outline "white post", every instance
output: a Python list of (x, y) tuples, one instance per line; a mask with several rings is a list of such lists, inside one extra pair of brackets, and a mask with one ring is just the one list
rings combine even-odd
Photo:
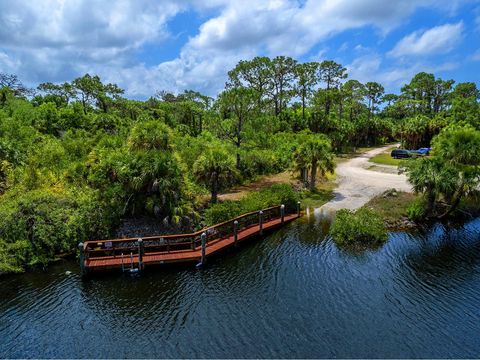
[(233, 225), (234, 235), (234, 245), (237, 246), (238, 246), (238, 222), (236, 219), (233, 224), (234, 226)]
[(205, 232), (204, 231), (201, 235), (201, 265), (204, 265), (206, 262), (206, 240), (207, 236)]
[(263, 211), (259, 211), (259, 223), (260, 235), (264, 234), (263, 233)]
[(139, 260), (139, 270), (143, 270), (143, 249), (144, 251), (143, 245), (143, 241), (140, 237), (137, 242), (138, 242), (138, 246)]

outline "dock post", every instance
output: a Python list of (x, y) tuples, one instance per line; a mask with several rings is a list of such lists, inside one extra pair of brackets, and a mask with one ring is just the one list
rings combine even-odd
[(139, 270), (143, 270), (143, 250), (144, 252), (143, 242), (142, 238), (139, 238), (137, 242), (138, 242), (138, 246), (139, 260)]
[(79, 258), (80, 262), (80, 266), (81, 274), (83, 275), (86, 273), (85, 268), (85, 261), (84, 246), (83, 242), (80, 242), (78, 245), (78, 247), (80, 251)]
[(203, 266), (206, 262), (206, 242), (207, 236), (205, 232), (204, 231), (201, 235), (201, 247), (202, 245), (201, 254), (201, 262)]
[(236, 248), (238, 245), (238, 222), (236, 219), (233, 224), (234, 238), (234, 244)]
[(263, 233), (263, 211), (259, 211), (259, 223), (260, 235), (264, 234)]
[(283, 224), (284, 222), (285, 210), (285, 206), (283, 203), (280, 207), (281, 223)]
[(200, 263), (199, 263), (195, 266), (198, 268), (200, 268), (206, 264), (206, 242), (207, 236), (205, 232), (204, 231), (201, 235), (201, 258)]
[(297, 216), (300, 217), (300, 204), (301, 204), (299, 200), (297, 203)]

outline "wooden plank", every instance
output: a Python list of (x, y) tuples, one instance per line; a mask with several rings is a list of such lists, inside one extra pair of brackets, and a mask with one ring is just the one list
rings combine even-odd
[[(164, 264), (178, 262), (186, 262), (199, 261), (201, 257), (201, 247), (191, 251), (191, 249), (145, 253), (143, 257), (143, 261), (145, 265), (158, 264)], [(115, 256), (107, 256), (87, 258), (85, 264), (86, 269), (93, 271), (107, 269), (118, 268), (122, 266), (122, 258), (118, 254)], [(206, 255), (210, 256), (234, 245), (234, 237), (231, 235), (224, 238), (215, 240), (207, 243), (206, 250)], [(263, 230), (268, 231), (281, 226), (298, 218), (295, 213), (290, 215), (285, 215), (283, 225), (280, 218), (273, 219), (263, 224)], [(260, 232), (260, 225), (254, 225), (238, 232), (238, 241), (241, 242), (258, 235)], [(125, 268), (129, 268), (131, 265), (132, 258), (129, 253), (124, 255), (123, 262)], [(138, 266), (139, 259), (138, 254), (133, 254), (133, 265)]]

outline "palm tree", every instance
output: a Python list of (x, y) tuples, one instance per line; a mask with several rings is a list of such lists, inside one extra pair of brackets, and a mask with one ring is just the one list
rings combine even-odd
[(310, 182), (309, 186), (312, 191), (316, 188), (316, 180), (318, 171), (323, 176), (329, 172), (333, 172), (335, 167), (335, 163), (330, 140), (322, 134), (311, 134), (305, 138), (302, 144), (297, 149), (294, 155), (296, 167), (302, 169), (306, 167), (310, 170)]
[(415, 193), (422, 193), (426, 195), (427, 205), (426, 214), (432, 214), (435, 212), (436, 204), (440, 196), (446, 198), (450, 198), (454, 193), (456, 189), (458, 174), (455, 168), (446, 164), (439, 158), (434, 157), (432, 158), (422, 158), (409, 162), (404, 168), (407, 173), (408, 181), (412, 184), (412, 188)]
[(470, 127), (451, 127), (446, 129), (433, 140), (434, 157), (418, 159), (405, 166), (409, 182), (412, 184), (414, 192), (425, 194), (427, 201), (427, 213), (434, 213), (436, 204), (441, 196), (448, 206), (447, 210), (436, 217), (444, 218), (455, 210), (464, 196), (477, 189), (480, 182), (480, 132)]
[(470, 126), (457, 127), (453, 126), (443, 130), (433, 141), (434, 154), (437, 156), (447, 165), (455, 168), (457, 173), (456, 179), (457, 179), (455, 192), (449, 197), (450, 208), (438, 217), (444, 218), (454, 211), (460, 203), (462, 197), (477, 189), (480, 182), (480, 131)]
[(210, 148), (205, 151), (196, 161), (193, 166), (193, 172), (198, 181), (206, 185), (209, 189), (211, 193), (211, 202), (216, 204), (218, 196), (218, 192), (223, 188), (230, 184), (237, 175), (236, 163), (234, 157), (230, 155), (227, 151), (222, 148)]

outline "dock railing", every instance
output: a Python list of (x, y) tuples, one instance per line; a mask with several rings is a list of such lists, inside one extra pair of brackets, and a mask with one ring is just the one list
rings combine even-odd
[[(202, 234), (206, 233), (206, 246), (225, 238), (232, 236), (236, 240), (237, 233), (250, 227), (260, 225), (260, 232), (262, 232), (262, 224), (273, 219), (283, 219), (286, 213), (284, 204), (244, 214), (228, 221), (205, 228), (194, 233), (152, 236), (139, 238), (127, 238), (107, 240), (95, 240), (85, 241), (80, 247), (82, 262), (91, 258), (101, 259), (107, 257), (124, 257), (127, 264), (134, 258), (136, 262), (141, 263), (143, 255), (147, 253), (166, 253), (191, 250), (195, 251), (202, 247)], [(290, 214), (298, 210), (292, 209), (288, 209)]]

